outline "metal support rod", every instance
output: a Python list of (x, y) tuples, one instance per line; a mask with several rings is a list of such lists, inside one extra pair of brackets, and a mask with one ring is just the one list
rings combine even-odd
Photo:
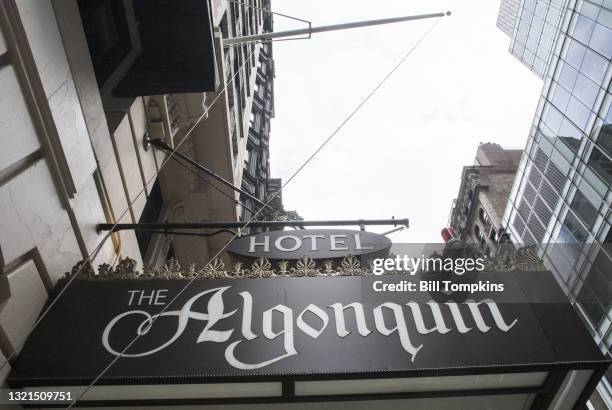
[(404, 226), (400, 226), (393, 229), (383, 233), (380, 235), (389, 235), (389, 234), (404, 230), (406, 227)]
[(223, 39), (224, 46), (229, 46), (242, 43), (255, 41), (268, 40), (285, 37), (297, 36), (306, 34), (310, 35), (315, 33), (355, 28), (378, 25), (417, 20), (433, 18), (439, 17), (450, 16), (451, 12), (447, 11), (446, 13), (437, 13), (418, 15), (369, 20), (331, 25), (290, 30), (286, 31), (272, 32), (246, 36), (227, 38)]
[(149, 139), (147, 142), (167, 153), (172, 153), (205, 173), (233, 190), (242, 194), (255, 202), (260, 206), (265, 207), (270, 207), (262, 201), (245, 191), (233, 185), (233, 184), (197, 162), (179, 152), (178, 150), (174, 150), (161, 139)]
[(357, 220), (335, 220), (293, 221), (253, 221), (247, 224), (246, 222), (200, 222), (178, 223), (147, 223), (125, 224), (118, 224), (106, 223), (97, 225), (97, 231), (107, 231), (111, 230), (114, 232), (122, 230), (149, 230), (153, 229), (158, 230), (169, 231), (179, 229), (204, 229), (223, 228), (227, 229), (236, 228), (241, 228), (245, 226), (256, 228), (289, 227), (297, 225), (302, 226), (337, 226), (352, 225), (356, 226), (367, 225), (384, 225), (403, 226), (408, 227), (409, 223), (408, 219), (393, 219), (387, 219), (365, 220), (361, 219)]

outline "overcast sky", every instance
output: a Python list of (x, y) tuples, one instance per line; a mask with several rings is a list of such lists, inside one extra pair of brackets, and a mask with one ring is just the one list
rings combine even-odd
[[(325, 148), (283, 191), (284, 208), (297, 211), (306, 219), (410, 218), (411, 229), (392, 236), (394, 242), (441, 242), (440, 231), (447, 223), (452, 200), (457, 194), (462, 166), (472, 164), (478, 144), (482, 142), (496, 142), (507, 148), (524, 148), (542, 85), (541, 81), (508, 53), (509, 38), (495, 26), (499, 2), (490, 0), (457, 2), (449, 1), (273, 0), (274, 11), (310, 20), (317, 25), (451, 10), (454, 15), (442, 19), (430, 34), (378, 92)], [(272, 177), (288, 178), (401, 58), (433, 22), (427, 20), (313, 35), (312, 39), (275, 43), (275, 111), (270, 142)], [(275, 31), (299, 27), (299, 23), (275, 16)], [(392, 228), (382, 227), (368, 230), (383, 232)]]

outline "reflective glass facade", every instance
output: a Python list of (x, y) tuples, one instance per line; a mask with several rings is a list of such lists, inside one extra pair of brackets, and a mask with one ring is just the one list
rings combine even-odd
[[(503, 221), (514, 243), (539, 243), (544, 263), (554, 272), (562, 286), (583, 316), (585, 322), (604, 353), (612, 348), (612, 186), (612, 99), (611, 90), (612, 64), (612, 0), (582, 1), (568, 1), (560, 19), (558, 32), (544, 75), (544, 86), (534, 121), (509, 200)], [(534, 20), (543, 7), (549, 12), (554, 2), (525, 0), (522, 5), (525, 9), (518, 15), (525, 16), (529, 10), (537, 10), (527, 18)], [(523, 37), (526, 51), (529, 44), (541, 44), (543, 33), (536, 30)], [(611, 392), (612, 371), (608, 371), (608, 380), (601, 384)], [(533, 34), (540, 39), (532, 41), (529, 36)]]
[(501, 0), (500, 7), (497, 20), (496, 25), (500, 30), (509, 36), (512, 37), (518, 13), (521, 0)]
[(513, 55), (541, 78), (543, 79), (551, 60), (554, 44), (559, 34), (564, 10), (568, 0), (522, 0), (516, 18), (509, 51)]

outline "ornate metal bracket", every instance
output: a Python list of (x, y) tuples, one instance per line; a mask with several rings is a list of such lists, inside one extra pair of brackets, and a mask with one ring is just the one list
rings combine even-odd
[[(274, 266), (266, 257), (255, 260), (248, 269), (243, 262), (235, 262), (228, 270), (222, 260), (217, 258), (202, 268), (198, 268), (195, 264), (181, 266), (176, 259), (171, 258), (157, 271), (148, 266), (144, 266), (142, 272), (136, 270), (137, 262), (130, 258), (121, 259), (114, 268), (106, 263), (99, 265), (97, 274), (91, 266), (83, 266), (83, 260), (76, 264), (70, 272), (65, 272), (65, 281), (78, 273), (79, 279), (99, 280), (128, 279), (189, 279), (196, 278), (209, 279), (230, 278), (312, 277), (327, 276), (358, 276), (373, 275), (371, 267), (363, 267), (356, 256), (348, 255), (339, 262), (331, 260), (316, 261), (309, 257), (302, 258), (293, 263), (285, 260), (276, 262)], [(532, 271), (545, 270), (544, 265), (537, 255), (537, 249), (533, 246), (527, 246), (516, 249), (511, 245), (502, 250), (498, 251), (495, 257), (486, 259), (485, 266), (485, 271), (491, 272), (512, 271)], [(464, 249), (449, 250), (441, 257), (464, 257), (468, 255), (474, 257), (481, 257), (477, 250), (468, 246)], [(387, 274), (395, 274), (398, 272), (387, 272)]]

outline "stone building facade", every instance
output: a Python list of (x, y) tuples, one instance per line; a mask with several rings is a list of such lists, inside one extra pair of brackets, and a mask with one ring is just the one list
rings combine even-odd
[[(225, 237), (200, 238), (190, 241), (172, 235), (150, 234), (126, 230), (111, 234), (97, 231), (97, 223), (126, 223), (201, 220), (238, 221), (240, 197), (235, 191), (219, 185), (172, 160), (164, 152), (146, 146), (146, 138), (159, 138), (237, 186), (243, 182), (251, 114), (259, 109), (271, 115), (272, 85), (259, 82), (263, 65), (269, 70), (264, 79), (272, 79), (271, 46), (252, 43), (226, 49), (222, 38), (260, 33), (272, 27), (268, 0), (248, 0), (239, 3), (214, 0), (208, 3), (187, 0), (180, 5), (195, 12), (179, 14), (177, 5), (158, 0), (153, 6), (167, 8), (168, 24), (153, 32), (169, 34), (159, 46), (158, 64), (137, 65), (140, 57), (146, 56), (149, 38), (138, 7), (154, 7), (146, 2), (55, 0), (8, 0), (0, 2), (0, 128), (3, 144), (0, 161), (0, 362), (10, 361), (0, 371), (0, 382), (4, 379), (15, 356), (37, 318), (56, 282), (80, 260), (90, 260), (95, 270), (100, 265), (116, 268), (129, 256), (132, 268), (143, 269), (144, 264), (159, 268), (170, 255), (179, 257), (187, 263), (205, 261), (225, 244)], [(172, 52), (186, 56), (213, 69), (209, 78), (202, 78), (202, 84), (217, 79), (208, 91), (200, 83), (172, 85), (176, 91), (162, 92), (170, 84), (161, 80), (170, 68)], [(149, 95), (129, 76), (135, 69), (147, 71)], [(210, 38), (211, 56), (192, 51), (204, 38)], [(255, 109), (257, 91), (266, 91), (266, 99)], [(265, 187), (267, 159), (263, 157), (260, 175)], [(192, 37), (173, 36), (178, 27)]]
[(510, 192), (522, 150), (510, 149), (505, 149), (497, 144), (487, 143), (479, 145), (474, 164), (463, 168), (458, 196), (454, 201), (449, 218), (449, 225), (456, 233), (459, 239), (468, 243), (478, 244), (483, 252), (489, 256), (494, 254), (499, 244), (508, 240), (502, 225), (502, 218)]

